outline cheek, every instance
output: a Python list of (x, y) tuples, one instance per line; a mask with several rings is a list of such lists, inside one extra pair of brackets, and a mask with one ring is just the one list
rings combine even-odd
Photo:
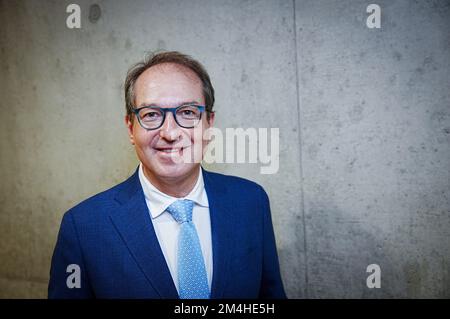
[(202, 143), (203, 137), (203, 130), (200, 128), (195, 128), (189, 132), (188, 135), (191, 142), (195, 144), (199, 144)]
[(151, 147), (151, 145), (153, 145), (152, 141), (154, 140), (157, 135), (155, 132), (149, 132), (144, 130), (140, 130), (135, 133), (134, 137), (136, 146), (143, 149), (146, 148)]
[(207, 136), (207, 131), (210, 127), (205, 118), (203, 118), (200, 124), (196, 127), (189, 133), (191, 141), (197, 144), (205, 143), (205, 139)]

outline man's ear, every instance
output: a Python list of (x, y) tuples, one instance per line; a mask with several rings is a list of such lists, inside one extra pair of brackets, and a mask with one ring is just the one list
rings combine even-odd
[(209, 119), (206, 120), (207, 124), (206, 131), (203, 136), (203, 138), (206, 143), (206, 145), (210, 143), (211, 141), (211, 129), (213, 128), (215, 117), (215, 113), (211, 112), (210, 114), (209, 112)]
[(133, 145), (135, 145), (133, 129), (133, 122), (130, 116), (126, 115), (125, 118), (125, 124), (126, 124), (129, 136), (130, 143)]
[(208, 123), (210, 127), (213, 127), (215, 118), (215, 113), (213, 112), (212, 111), (209, 115), (209, 119)]

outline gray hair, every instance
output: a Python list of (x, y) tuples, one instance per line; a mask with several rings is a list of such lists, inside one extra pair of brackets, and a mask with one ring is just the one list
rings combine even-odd
[(214, 94), (214, 89), (211, 83), (210, 78), (205, 68), (196, 60), (189, 56), (176, 51), (165, 51), (167, 52), (153, 53), (149, 54), (144, 60), (136, 64), (129, 69), (126, 78), (124, 87), (125, 91), (125, 100), (127, 117), (132, 118), (135, 100), (134, 87), (137, 80), (142, 73), (151, 67), (159, 64), (168, 63), (174, 63), (185, 67), (193, 71), (199, 78), (202, 84), (203, 93), (205, 101), (205, 105), (208, 121), (210, 117), (210, 113), (213, 113), (213, 106), (215, 101)]

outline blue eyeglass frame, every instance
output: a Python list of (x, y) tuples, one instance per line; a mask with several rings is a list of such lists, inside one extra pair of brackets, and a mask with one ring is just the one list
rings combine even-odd
[[(153, 130), (159, 129), (164, 123), (166, 118), (166, 113), (168, 112), (172, 113), (174, 119), (178, 126), (182, 127), (183, 128), (188, 128), (188, 129), (196, 127), (201, 120), (202, 119), (202, 115), (205, 111), (207, 107), (200, 105), (189, 104), (185, 104), (187, 105), (181, 105), (177, 107), (169, 108), (164, 108), (152, 106), (145, 106), (138, 108), (133, 108), (133, 112), (137, 118), (139, 123), (141, 127), (148, 131)], [(200, 112), (200, 117), (198, 123), (197, 123), (193, 126), (181, 126), (177, 119), (176, 112), (179, 109), (187, 106), (196, 107)], [(161, 111), (163, 114), (163, 118), (160, 125), (158, 127), (149, 129), (144, 126), (141, 122), (140, 118), (139, 113), (141, 109), (152, 109)]]

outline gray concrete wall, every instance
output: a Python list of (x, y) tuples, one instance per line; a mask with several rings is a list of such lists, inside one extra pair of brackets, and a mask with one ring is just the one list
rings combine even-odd
[[(202, 61), (210, 72), (217, 94), (217, 127), (278, 127), (280, 131), (280, 169), (276, 175), (261, 175), (259, 164), (208, 164), (212, 170), (246, 177), (261, 183), (269, 192), (283, 276), (289, 298), (309, 298), (450, 297), (450, 13), (450, 1), (377, 1), (382, 10), (382, 29), (368, 29), (365, 24), (368, 1), (100, 1), (0, 1), (0, 119), (0, 297), (45, 297), (51, 256), (62, 214), (76, 203), (123, 180), (133, 172), (137, 162), (123, 123), (122, 85), (128, 67), (143, 57), (146, 51), (159, 49), (180, 50)], [(71, 30), (66, 27), (66, 6), (74, 2), (81, 6), (83, 27)], [(366, 285), (366, 266), (374, 263), (381, 266), (381, 289), (368, 289)], [(89, 19), (89, 6), (95, 2), (101, 7), (101, 17), (93, 23)]]

